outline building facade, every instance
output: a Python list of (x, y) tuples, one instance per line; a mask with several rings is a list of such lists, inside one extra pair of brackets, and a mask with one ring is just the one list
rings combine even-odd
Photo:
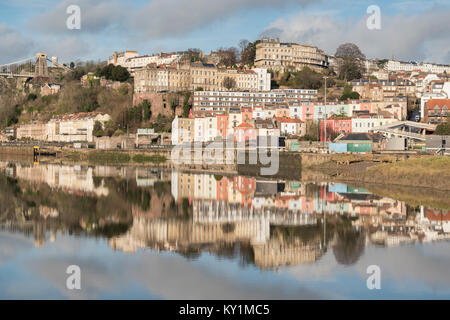
[(277, 39), (272, 39), (263, 37), (256, 47), (255, 66), (259, 68), (265, 68), (275, 70), (282, 70), (299, 71), (305, 67), (309, 67), (313, 69), (320, 70), (328, 68), (329, 64), (327, 55), (321, 50), (315, 46), (301, 45), (294, 43), (284, 43)]
[(432, 99), (427, 102), (425, 113), (424, 122), (431, 124), (438, 124), (447, 122), (448, 120), (450, 105), (450, 99)]
[(281, 105), (299, 103), (305, 100), (313, 100), (317, 99), (317, 90), (299, 89), (279, 89), (275, 90), (260, 92), (247, 92), (239, 91), (231, 92), (209, 91), (198, 91), (194, 92), (193, 110), (194, 114), (203, 113), (210, 113), (215, 114), (226, 113), (228, 109), (232, 107), (249, 106), (262, 105), (266, 104)]
[(450, 72), (450, 65), (447, 65), (428, 63), (404, 62), (391, 59), (385, 65), (385, 69), (388, 71), (403, 71), (407, 72), (418, 71), (430, 73), (442, 73), (446, 72), (448, 75)]

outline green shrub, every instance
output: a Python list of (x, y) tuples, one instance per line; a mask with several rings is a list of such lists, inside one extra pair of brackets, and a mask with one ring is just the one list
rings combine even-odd
[(133, 161), (139, 163), (151, 162), (154, 163), (162, 163), (167, 161), (166, 157), (159, 155), (146, 156), (144, 155), (138, 154), (133, 157)]

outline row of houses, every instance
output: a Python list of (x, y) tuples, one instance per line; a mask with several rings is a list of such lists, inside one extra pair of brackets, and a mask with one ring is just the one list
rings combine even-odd
[(132, 74), (134, 74), (135, 70), (142, 68), (150, 64), (165, 65), (174, 63), (180, 61), (181, 55), (174, 52), (170, 53), (159, 53), (151, 55), (144, 55), (140, 56), (137, 51), (130, 51), (128, 50), (123, 52), (114, 52), (113, 56), (109, 57), (108, 64), (112, 64), (115, 66), (119, 65), (125, 68)]
[(412, 82), (408, 80), (384, 80), (362, 79), (357, 79), (359, 80), (354, 80), (350, 83), (353, 87), (353, 91), (358, 92), (362, 99), (379, 100), (383, 100), (386, 98), (391, 98), (399, 96), (414, 96), (416, 92), (416, 85)]
[(430, 73), (445, 73), (450, 74), (450, 65), (447, 65), (422, 62), (424, 63), (398, 61), (394, 59), (390, 59), (385, 65), (385, 70), (390, 71), (404, 71), (408, 72), (416, 71)]
[(135, 93), (158, 92), (176, 92), (188, 90), (215, 90), (219, 91), (234, 90), (257, 91), (263, 91), (270, 90), (271, 86), (271, 76), (267, 69), (257, 68), (251, 70), (243, 69), (220, 69), (213, 64), (209, 64), (198, 62), (193, 63), (178, 63), (167, 65), (149, 64), (142, 68), (135, 70), (134, 75)]
[(202, 91), (194, 92), (193, 105), (193, 116), (216, 115), (229, 113), (230, 109), (245, 106), (249, 106), (254, 108), (258, 106), (262, 108), (262, 118), (272, 118), (274, 114), (278, 117), (296, 118), (303, 121), (314, 121), (323, 119), (334, 114), (338, 114), (352, 117), (354, 112), (367, 111), (371, 113), (390, 112), (397, 120), (405, 120), (407, 116), (407, 97), (397, 97), (385, 98), (382, 100), (363, 100), (332, 101), (325, 104), (317, 99), (317, 91), (304, 89), (280, 89), (271, 91), (255, 92), (236, 92)]
[(27, 123), (21, 124), (13, 128), (9, 128), (7, 131), (7, 135), (12, 136), (18, 140), (28, 139), (37, 141), (60, 142), (70, 143), (71, 142), (94, 142), (94, 127), (96, 122), (99, 122), (103, 127), (107, 121), (111, 121), (111, 117), (107, 114), (96, 112), (91, 112), (89, 113), (79, 113), (56, 116), (47, 122), (41, 122), (35, 121)]
[[(266, 106), (245, 106), (229, 108), (227, 113), (212, 115), (204, 115), (187, 118), (180, 118), (176, 117), (172, 123), (172, 145), (193, 142), (206, 142), (231, 139), (240, 142), (255, 139), (262, 136), (271, 136), (302, 137), (306, 135), (308, 124), (314, 121), (304, 121), (290, 113), (288, 108), (266, 108)], [(393, 114), (386, 111), (381, 111), (377, 113), (372, 113), (368, 110), (358, 110), (350, 117), (340, 114), (335, 114), (325, 119), (316, 118), (321, 123), (321, 140), (325, 141), (325, 123), (327, 127), (327, 140), (332, 139), (333, 135), (346, 134), (354, 132), (370, 132), (376, 127), (399, 121)]]

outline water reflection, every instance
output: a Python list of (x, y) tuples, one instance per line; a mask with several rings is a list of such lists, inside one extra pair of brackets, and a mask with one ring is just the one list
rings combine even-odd
[(68, 234), (87, 237), (103, 237), (113, 250), (131, 253), (141, 249), (174, 252), (190, 259), (198, 258), (202, 253), (212, 254), (220, 259), (238, 259), (241, 265), (254, 265), (263, 270), (277, 269), (283, 266), (315, 263), (330, 249), (338, 264), (353, 265), (360, 259), (368, 245), (390, 247), (417, 242), (439, 241), (450, 238), (450, 214), (448, 210), (437, 210), (422, 206), (413, 209), (400, 201), (372, 194), (365, 189), (339, 184), (311, 184), (293, 181), (237, 176), (223, 176), (216, 174), (168, 171), (146, 168), (100, 166), (32, 165), (25, 163), (0, 162), (0, 227), (7, 232), (18, 232), (34, 238), (35, 247), (45, 246), (47, 241), (56, 242), (60, 235)]

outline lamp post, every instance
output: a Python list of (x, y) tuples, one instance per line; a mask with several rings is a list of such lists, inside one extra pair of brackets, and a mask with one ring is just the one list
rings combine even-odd
[(327, 100), (327, 76), (324, 76), (325, 82), (325, 87), (324, 104), (324, 118), (325, 116), (324, 127), (325, 127), (324, 130), (325, 135), (324, 140), (324, 147), (326, 146), (327, 138), (327, 112), (326, 108)]

